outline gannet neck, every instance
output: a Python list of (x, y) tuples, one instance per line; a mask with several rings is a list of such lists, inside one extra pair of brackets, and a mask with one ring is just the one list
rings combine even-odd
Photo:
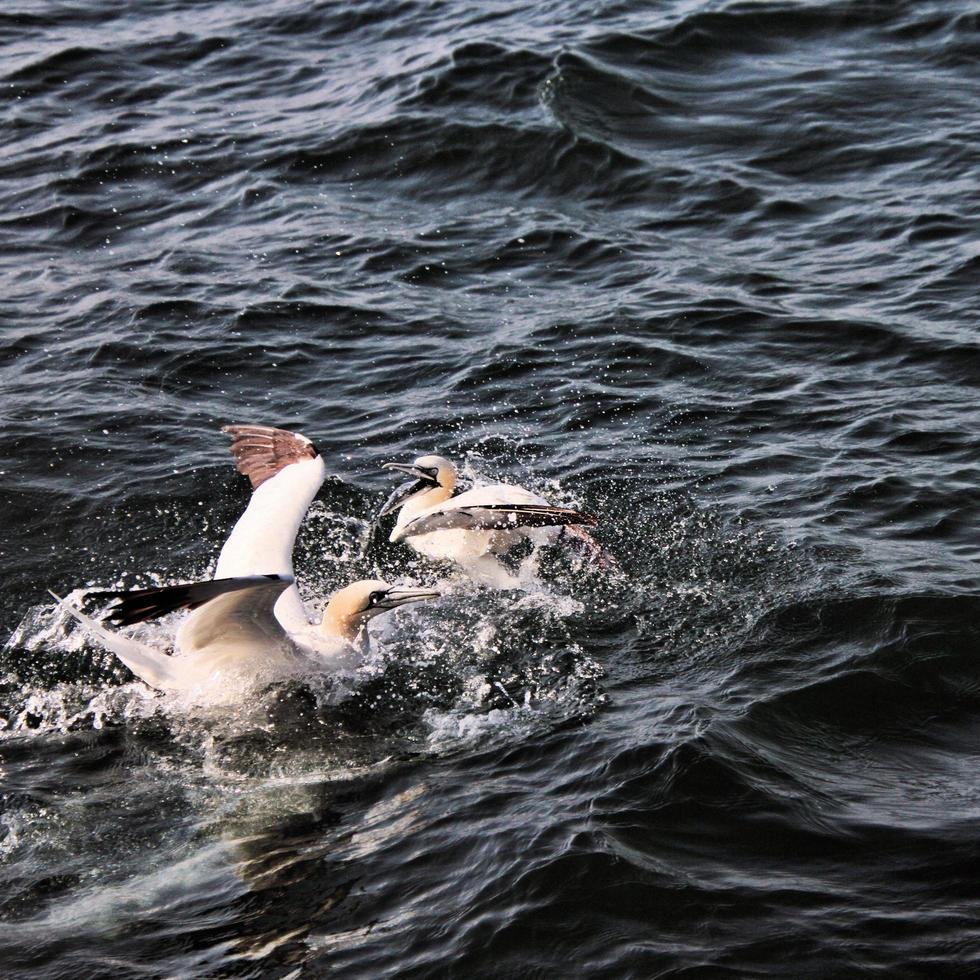
[(333, 598), (326, 608), (319, 626), (320, 632), (326, 636), (339, 639), (354, 644), (364, 624), (361, 617), (337, 602), (337, 597)]
[(443, 503), (451, 498), (455, 483), (455, 473), (445, 482), (409, 499), (399, 510), (396, 522), (396, 530), (412, 520), (422, 512)]

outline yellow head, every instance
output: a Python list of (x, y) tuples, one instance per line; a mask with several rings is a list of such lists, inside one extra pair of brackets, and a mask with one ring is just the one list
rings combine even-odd
[(439, 503), (451, 497), (457, 481), (457, 472), (453, 463), (444, 457), (433, 454), (418, 457), (412, 464), (386, 463), (383, 468), (408, 474), (412, 479), (395, 490), (378, 514), (379, 518), (406, 505), (411, 501), (427, 506)]
[(406, 604), (436, 598), (441, 594), (436, 590), (394, 586), (382, 580), (359, 580), (335, 592), (328, 603), (320, 625), (320, 631), (352, 642), (372, 618)]

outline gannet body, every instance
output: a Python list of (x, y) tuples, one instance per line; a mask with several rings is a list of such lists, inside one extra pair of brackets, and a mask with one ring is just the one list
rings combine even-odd
[(299, 524), (326, 475), (325, 464), (309, 440), (298, 434), (261, 426), (227, 426), (239, 470), (250, 478), (253, 488), (252, 499), (221, 550), (214, 580), (152, 589), (88, 593), (87, 600), (115, 600), (107, 615), (116, 625), (129, 625), (181, 609), (194, 609), (178, 630), (173, 657), (107, 628), (65, 602), (64, 607), (144, 682), (157, 689), (174, 691), (211, 704), (236, 701), (249, 692), (273, 682), (313, 672), (333, 672), (354, 667), (368, 647), (367, 623), (377, 615), (407, 603), (436, 597), (438, 592), (394, 586), (380, 580), (359, 580), (333, 594), (317, 627), (311, 625), (296, 587), (292, 567), (292, 550)]
[(147, 685), (213, 704), (230, 703), (274, 682), (317, 673), (331, 673), (354, 667), (368, 646), (367, 623), (376, 616), (404, 604), (437, 597), (438, 592), (393, 586), (381, 580), (360, 580), (333, 594), (318, 628), (319, 637), (299, 644), (285, 631), (274, 613), (280, 595), (294, 584), (290, 576), (270, 575), (223, 579), (150, 589), (88, 593), (87, 601), (115, 600), (106, 617), (120, 626), (131, 625), (181, 609), (195, 609), (177, 632), (175, 656), (170, 656), (106, 628), (65, 602), (63, 606)]
[(430, 558), (456, 561), (473, 579), (506, 588), (519, 587), (520, 583), (498, 560), (521, 541), (528, 540), (537, 546), (554, 543), (564, 534), (571, 534), (600, 551), (599, 546), (580, 526), (597, 524), (592, 516), (571, 508), (554, 506), (542, 497), (519, 486), (500, 484), (478, 487), (453, 496), (457, 478), (455, 466), (446, 458), (434, 454), (420, 457), (410, 464), (388, 463), (384, 467), (411, 475), (414, 479), (395, 491), (380, 511), (379, 518), (397, 509), (398, 515), (389, 541), (404, 541), (418, 552)]

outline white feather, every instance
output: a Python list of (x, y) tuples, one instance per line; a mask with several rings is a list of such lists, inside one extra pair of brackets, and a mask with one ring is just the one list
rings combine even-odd
[(136, 675), (150, 686), (159, 689), (182, 689), (182, 674), (175, 668), (175, 661), (170, 657), (134, 640), (107, 629), (74, 607), (62, 598), (51, 592), (61, 608), (75, 618), (96, 640), (116, 656)]
[[(326, 466), (321, 456), (289, 464), (253, 491), (248, 506), (236, 524), (221, 551), (214, 578), (230, 578), (254, 575), (276, 574), (293, 576), (292, 552), (300, 525), (327, 475)], [(307, 630), (310, 621), (297, 588), (294, 584), (280, 596), (275, 608), (276, 617), (287, 631), (299, 633)]]

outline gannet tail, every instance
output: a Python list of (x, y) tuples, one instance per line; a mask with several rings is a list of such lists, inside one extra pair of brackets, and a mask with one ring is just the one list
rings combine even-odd
[(172, 658), (134, 640), (107, 629), (60, 597), (51, 592), (60, 607), (69, 613), (102, 645), (111, 652), (138, 677), (150, 686), (162, 690), (173, 690), (181, 688), (181, 684), (174, 668)]

